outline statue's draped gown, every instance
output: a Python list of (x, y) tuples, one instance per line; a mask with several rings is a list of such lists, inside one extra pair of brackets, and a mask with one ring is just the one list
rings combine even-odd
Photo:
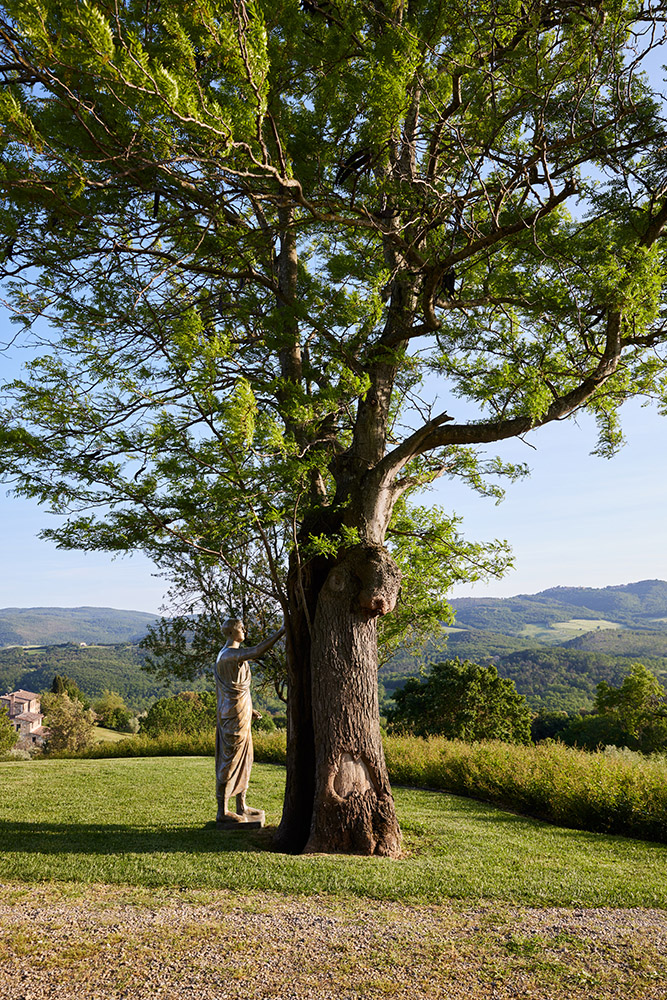
[(252, 716), (252, 706), (250, 690), (251, 674), (247, 661), (241, 662), (234, 656), (223, 656), (221, 651), (216, 662), (217, 718), (216, 743), (216, 795), (222, 810), (230, 797), (247, 791), (253, 759), (253, 747), (251, 730)]

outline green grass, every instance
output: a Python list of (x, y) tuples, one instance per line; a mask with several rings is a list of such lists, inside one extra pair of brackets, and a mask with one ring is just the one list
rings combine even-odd
[(202, 757), (155, 757), (99, 760), (50, 760), (0, 763), (0, 859), (3, 882), (31, 883), (45, 881), (197, 889), (265, 890), (291, 894), (326, 894), (429, 903), (450, 899), (495, 900), (532, 905), (601, 906), (649, 906), (667, 908), (667, 883), (664, 873), (667, 849), (653, 843), (559, 828), (456, 796), (403, 788), (394, 789), (404, 836), (405, 857), (397, 861), (335, 856), (287, 856), (271, 850), (272, 829), (279, 820), (284, 783), (284, 768), (256, 763), (248, 801), (267, 809), (266, 830), (222, 833), (209, 826), (215, 811), (213, 761)]
[(108, 729), (101, 726), (95, 726), (93, 733), (93, 739), (95, 744), (104, 743), (115, 743), (129, 738), (133, 734), (119, 732), (117, 731)]
[(533, 640), (553, 644), (571, 639), (597, 629), (603, 630), (607, 629), (622, 630), (624, 625), (604, 619), (571, 619), (566, 621), (554, 622), (548, 625), (525, 624), (518, 633), (519, 636)]
[[(471, 743), (437, 737), (425, 739), (394, 735), (385, 737), (384, 746), (391, 783), (462, 794), (508, 809), (577, 829), (618, 834), (667, 843), (667, 762), (664, 757), (649, 758), (633, 752), (591, 753), (548, 741), (530, 747), (493, 741)], [(92, 758), (214, 755), (214, 732), (194, 735), (165, 733), (156, 738), (138, 736), (115, 743), (101, 743), (78, 753), (59, 753), (57, 757)], [(264, 763), (285, 764), (286, 751), (285, 731), (255, 732), (255, 759)]]

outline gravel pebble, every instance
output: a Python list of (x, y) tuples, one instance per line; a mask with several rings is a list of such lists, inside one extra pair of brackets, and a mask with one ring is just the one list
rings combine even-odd
[(191, 891), (162, 891), (151, 901), (148, 892), (97, 885), (67, 899), (66, 890), (35, 887), (0, 886), (0, 999), (5, 1000), (153, 1000), (186, 997), (209, 1000), (371, 1000), (382, 997), (434, 1000), (631, 1000), (665, 1000), (667, 975), (667, 913), (658, 910), (636, 909), (527, 908), (492, 902), (469, 907), (449, 901), (440, 906), (420, 906), (338, 897), (300, 897), (263, 893), (239, 896), (225, 891), (206, 892), (199, 901)]

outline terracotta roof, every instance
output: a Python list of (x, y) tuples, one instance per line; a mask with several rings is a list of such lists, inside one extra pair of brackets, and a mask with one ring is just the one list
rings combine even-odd
[(40, 720), (44, 717), (42, 713), (30, 712), (23, 712), (16, 715), (13, 719), (20, 721), (27, 721), (32, 722)]
[(11, 693), (14, 697), (18, 697), (22, 699), (26, 698), (30, 700), (38, 699), (40, 697), (39, 694), (21, 689)]

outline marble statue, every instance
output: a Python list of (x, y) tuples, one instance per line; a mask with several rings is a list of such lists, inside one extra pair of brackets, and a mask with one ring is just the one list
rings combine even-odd
[[(227, 640), (216, 660), (217, 721), (216, 738), (216, 791), (218, 804), (217, 823), (218, 828), (231, 827), (242, 823), (263, 826), (264, 811), (250, 808), (245, 802), (253, 759), (253, 749), (251, 729), (252, 719), (261, 717), (252, 707), (250, 688), (251, 674), (247, 661), (257, 659), (270, 649), (285, 632), (284, 626), (255, 647), (239, 648), (245, 637), (245, 627), (242, 621), (229, 618), (222, 627)], [(236, 813), (228, 810), (228, 799), (236, 796)]]

